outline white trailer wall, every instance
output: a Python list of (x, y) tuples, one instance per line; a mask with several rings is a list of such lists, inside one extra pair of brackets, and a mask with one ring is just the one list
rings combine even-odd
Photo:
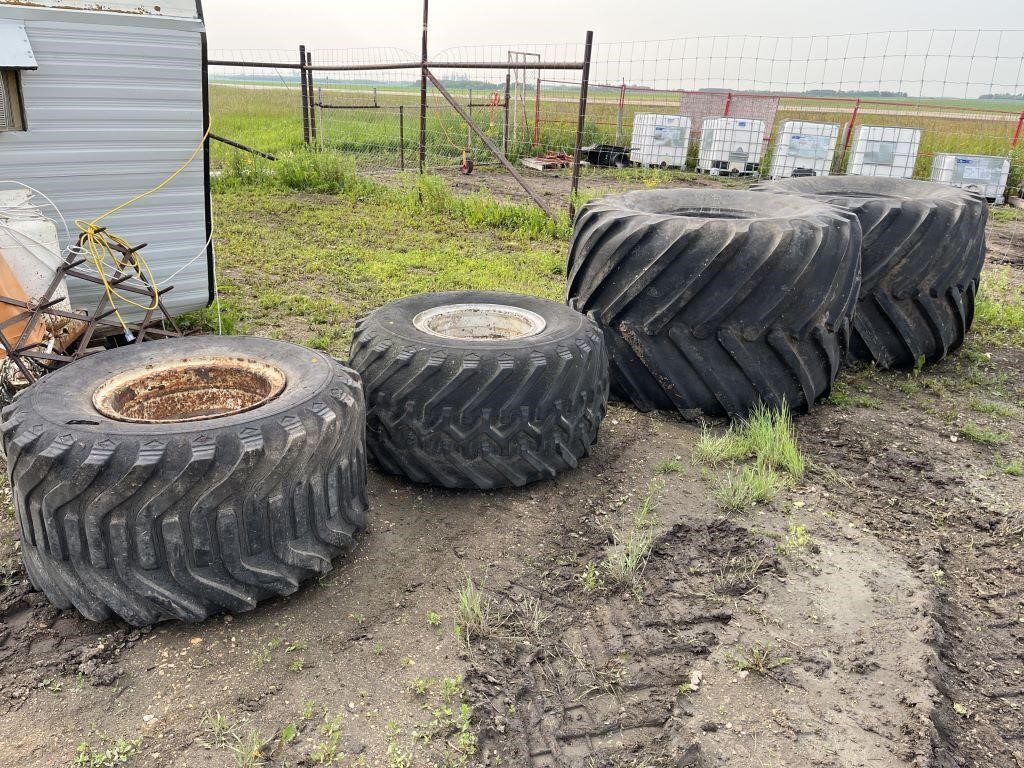
[[(194, 0), (178, 0), (165, 10), (181, 17), (56, 8), (0, 4), (0, 18), (24, 22), (39, 68), (20, 72), (27, 131), (0, 131), (0, 178), (17, 180), (41, 190), (60, 207), (75, 235), (73, 219), (90, 220), (159, 183), (188, 159), (201, 140), (206, 125), (205, 33)], [(205, 306), (212, 299), (212, 248), (206, 248), (210, 225), (205, 151), (201, 151), (193, 164), (165, 188), (103, 221), (112, 231), (133, 243), (150, 243), (142, 252), (160, 282), (195, 258), (173, 281), (174, 289), (166, 297), (167, 306), (176, 313)], [(75, 281), (70, 287), (73, 302), (84, 307), (98, 299), (103, 288)], [(186, 18), (189, 4), (194, 18)]]

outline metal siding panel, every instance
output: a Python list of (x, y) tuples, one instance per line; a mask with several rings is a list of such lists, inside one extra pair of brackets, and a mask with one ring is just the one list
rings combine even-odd
[(26, 35), (24, 24), (9, 20), (0, 20), (0, 68), (31, 69), (37, 66), (36, 60)]
[[(35, 10), (24, 21), (40, 68), (23, 73), (23, 90), (28, 131), (0, 134), (0, 174), (5, 178), (21, 181), (47, 194), (60, 207), (75, 235), (73, 219), (90, 220), (159, 183), (189, 158), (203, 134), (203, 88), (201, 24), (188, 31), (159, 18)], [(177, 313), (206, 306), (210, 295), (206, 243), (205, 182), (202, 152), (189, 168), (163, 189), (103, 221), (110, 229), (133, 243), (151, 242), (143, 252), (159, 283), (201, 254), (173, 280), (174, 289), (167, 297), (168, 308)], [(101, 288), (76, 281), (70, 288), (73, 302), (83, 306), (99, 299)], [(18, 9), (0, 5), (0, 16), (9, 17)]]

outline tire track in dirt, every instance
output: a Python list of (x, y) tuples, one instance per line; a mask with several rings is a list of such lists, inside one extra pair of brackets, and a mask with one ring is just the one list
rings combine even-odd
[[(929, 611), (937, 629), (932, 643), (937, 655), (931, 675), (941, 696), (930, 716), (934, 725), (932, 765), (941, 768), (1024, 766), (1024, 574), (1020, 555), (1024, 541), (1024, 503), (1019, 480), (992, 469), (992, 448), (958, 438), (948, 425), (901, 404), (899, 395), (890, 392), (882, 407), (892, 418), (865, 418), (858, 413), (831, 425), (814, 415), (803, 425), (823, 436), (813, 445), (815, 459), (832, 466), (853, 482), (848, 489), (850, 514), (908, 563), (932, 589)], [(1024, 381), (1024, 352), (1004, 349), (992, 358), (1013, 382)], [(962, 376), (955, 358), (924, 375)], [(1007, 444), (1019, 446), (1024, 436), (1018, 419)]]
[[(540, 646), (506, 655), (501, 662), (509, 671), (489, 699), (491, 710), (515, 712), (508, 719), (511, 738), (494, 739), (504, 757), (511, 748), (511, 763), (543, 768), (607, 764), (631, 756), (657, 759), (668, 754), (684, 753), (694, 742), (683, 744), (686, 735), (677, 726), (687, 706), (679, 687), (688, 684), (694, 666), (717, 646), (722, 628), (733, 620), (733, 611), (723, 608), (707, 609), (705, 593), (715, 592), (714, 562), (754, 561), (757, 565), (751, 579), (728, 588), (751, 588), (772, 566), (771, 543), (721, 518), (707, 523), (673, 525), (656, 539), (646, 577), (648, 587), (640, 601), (628, 589), (589, 599), (568, 568), (543, 585), (526, 581), (513, 585), (508, 595), (538, 595), (550, 610), (549, 626), (562, 628)], [(486, 664), (479, 670), (484, 679), (494, 677), (493, 668)], [(603, 543), (598, 535), (592, 543), (598, 547)], [(705, 575), (692, 577), (695, 568)]]
[[(485, 713), (482, 744), (506, 764), (552, 768), (575, 766), (850, 766), (875, 765), (928, 766), (934, 733), (930, 716), (938, 696), (928, 674), (935, 665), (935, 626), (929, 617), (929, 590), (870, 533), (848, 527), (841, 497), (809, 483), (750, 517), (726, 518), (709, 498), (698, 469), (685, 469), (669, 481), (656, 508), (661, 519), (639, 596), (629, 589), (585, 590), (579, 577), (586, 563), (598, 561), (609, 546), (615, 522), (599, 512), (617, 504), (636, 487), (610, 488), (592, 513), (571, 524), (554, 548), (559, 554), (539, 562), (532, 573), (514, 580), (501, 593), (508, 607), (534, 600), (548, 616), (542, 636), (503, 642), (491, 640), (473, 652), (472, 686)], [(691, 442), (698, 431), (679, 423), (664, 423), (657, 442), (635, 446), (628, 463), (652, 466), (663, 448)], [(782, 544), (791, 515), (786, 505), (798, 499), (815, 542), (810, 551), (793, 553)], [(763, 675), (738, 671), (739, 656), (764, 642), (787, 661)]]

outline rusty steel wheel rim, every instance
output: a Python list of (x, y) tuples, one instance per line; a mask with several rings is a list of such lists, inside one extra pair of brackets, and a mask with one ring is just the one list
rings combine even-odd
[(122, 372), (110, 378), (97, 388), (92, 397), (93, 406), (103, 415), (118, 421), (155, 424), (191, 422), (219, 418), (246, 412), (268, 403), (280, 395), (287, 383), (286, 375), (278, 368), (265, 362), (249, 358), (233, 357), (198, 357), (180, 359), (147, 366), (142, 369)]

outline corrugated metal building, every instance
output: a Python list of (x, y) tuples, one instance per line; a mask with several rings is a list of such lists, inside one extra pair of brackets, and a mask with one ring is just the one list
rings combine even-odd
[[(73, 219), (91, 220), (119, 204), (155, 186), (185, 162), (200, 142), (208, 124), (205, 32), (199, 0), (166, 0), (152, 7), (125, 1), (52, 0), (0, 2), (0, 75), (3, 83), (0, 113), (0, 180), (15, 180), (36, 188), (51, 198), (66, 217), (75, 237)], [(103, 224), (132, 243), (150, 243), (143, 252), (159, 283), (181, 268), (165, 301), (175, 314), (204, 306), (212, 300), (213, 268), (207, 150), (205, 146), (192, 164), (165, 188), (104, 220)], [(98, 299), (102, 289), (79, 282), (69, 286), (73, 302), (84, 306)]]

